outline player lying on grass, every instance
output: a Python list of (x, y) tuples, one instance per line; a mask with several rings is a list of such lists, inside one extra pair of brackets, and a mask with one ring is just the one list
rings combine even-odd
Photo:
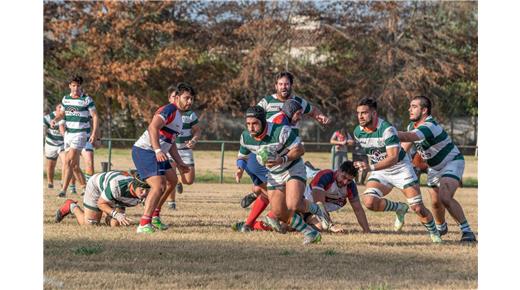
[[(324, 211), (328, 216), (330, 212), (336, 211), (344, 207), (348, 200), (364, 233), (370, 232), (370, 230), (366, 216), (359, 199), (357, 187), (353, 180), (357, 174), (357, 170), (351, 161), (345, 161), (336, 172), (329, 169), (317, 170), (310, 184), (306, 186), (304, 197), (309, 201), (324, 204)], [(309, 213), (303, 214), (306, 222), (322, 232), (323, 230), (320, 219)], [(271, 230), (271, 228), (261, 221), (256, 221), (251, 228), (258, 230)], [(245, 222), (238, 222), (232, 228), (237, 231), (244, 231), (251, 230), (247, 227)], [(333, 223), (331, 218), (332, 223), (328, 230), (335, 233), (344, 232), (345, 229), (338, 225)]]
[[(322, 203), (325, 205), (325, 212), (328, 216), (330, 212), (336, 211), (344, 207), (348, 200), (356, 216), (358, 222), (364, 232), (367, 233), (370, 231), (366, 215), (360, 201), (356, 183), (354, 181), (357, 174), (357, 170), (354, 166), (352, 161), (345, 161), (340, 165), (339, 169), (334, 171), (329, 169), (320, 170), (313, 178), (309, 185), (307, 185), (305, 193), (305, 198), (313, 202)], [(309, 214), (305, 214), (307, 222), (322, 230), (319, 220)], [(329, 229), (331, 232), (343, 232), (344, 229), (333, 223)]]
[(108, 216), (107, 222), (112, 226), (117, 226), (122, 225), (126, 226), (130, 225), (131, 221), (124, 213), (124, 208), (129, 207), (136, 206), (148, 193), (150, 186), (136, 176), (134, 177), (125, 172), (115, 171), (106, 172), (95, 174), (89, 179), (83, 199), (84, 211), (80, 208), (76, 201), (69, 199), (56, 211), (55, 221), (59, 224), (68, 214), (73, 214), (80, 225), (98, 225), (104, 212)]

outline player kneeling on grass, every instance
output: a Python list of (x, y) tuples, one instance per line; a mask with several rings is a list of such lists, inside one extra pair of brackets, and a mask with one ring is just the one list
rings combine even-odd
[(150, 186), (139, 178), (138, 176), (134, 177), (125, 172), (115, 171), (95, 174), (88, 181), (83, 201), (84, 207), (84, 211), (78, 206), (76, 201), (69, 199), (66, 200), (62, 207), (57, 210), (55, 220), (58, 223), (62, 221), (64, 217), (71, 213), (75, 216), (80, 225), (99, 225), (103, 212), (109, 217), (106, 222), (113, 226), (117, 226), (122, 225), (126, 226), (130, 225), (131, 221), (124, 213), (124, 208), (129, 207), (136, 206), (148, 193)]
[[(305, 194), (305, 198), (313, 202), (324, 204), (326, 214), (340, 209), (346, 205), (346, 201), (348, 200), (355, 214), (359, 224), (362, 228), (363, 232), (367, 233), (370, 232), (368, 221), (360, 201), (356, 183), (353, 181), (357, 175), (357, 170), (354, 166), (352, 161), (345, 161), (340, 165), (339, 169), (334, 171), (329, 169), (319, 170), (306, 188)], [(322, 229), (320, 221), (310, 214), (305, 214), (306, 222), (313, 225), (321, 231)], [(332, 232), (344, 232), (343, 228), (336, 224), (332, 224), (328, 229)]]

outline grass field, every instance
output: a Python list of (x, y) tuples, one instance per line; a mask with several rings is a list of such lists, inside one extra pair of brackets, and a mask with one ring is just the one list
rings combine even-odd
[[(64, 219), (61, 224), (54, 224), (54, 212), (64, 200), (56, 197), (56, 190), (44, 189), (44, 272), (46, 289), (107, 288), (114, 289), (231, 288), (324, 289), (477, 289), (477, 245), (459, 245), (460, 234), (457, 225), (448, 217), (450, 231), (444, 238), (445, 244), (433, 245), (415, 216), (408, 214), (403, 233), (390, 232), (394, 218), (393, 214), (366, 212), (373, 234), (363, 234), (349, 205), (332, 215), (333, 220), (349, 229), (347, 234), (324, 234), (321, 245), (302, 246), (302, 236), (296, 233), (280, 234), (270, 232), (236, 233), (229, 228), (232, 223), (246, 218), (248, 211), (239, 207), (240, 198), (251, 188), (246, 178), (242, 184), (200, 183), (185, 187), (185, 192), (178, 196), (178, 211), (163, 210), (163, 221), (171, 225), (171, 229), (148, 236), (135, 235), (135, 226), (125, 228), (91, 227), (80, 227), (72, 217)], [(477, 188), (463, 188), (456, 194), (474, 231), (478, 234), (477, 207)], [(196, 152), (198, 171), (219, 169), (219, 152)], [(114, 167), (125, 170), (132, 165), (125, 151), (114, 153)], [(327, 167), (329, 160), (317, 152), (304, 155), (318, 166)], [(225, 175), (233, 174), (234, 154), (226, 152)], [(127, 211), (132, 220), (137, 221), (142, 213), (142, 207), (138, 206)], [(405, 201), (403, 195), (394, 190), (389, 196), (393, 200)], [(476, 174), (476, 167), (467, 168), (466, 174)], [(427, 206), (430, 198), (422, 187)], [(97, 158), (96, 165), (103, 159)], [(104, 153), (100, 149), (98, 156)]]

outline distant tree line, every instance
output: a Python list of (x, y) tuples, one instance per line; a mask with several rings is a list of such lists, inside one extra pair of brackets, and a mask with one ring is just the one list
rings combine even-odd
[(234, 118), (242, 116), (245, 109), (273, 91), (275, 72), (287, 69), (296, 75), (294, 91), (319, 107), (333, 118), (337, 126), (355, 124), (355, 103), (362, 97), (368, 96), (377, 98), (384, 116), (401, 127), (406, 123), (409, 97), (419, 94), (430, 96), (435, 102), (434, 113), (441, 121), (458, 116), (477, 116), (477, 2), (415, 2), (275, 1), (251, 1), (97, 2), (45, 1), (44, 6), (44, 98), (48, 110), (68, 92), (66, 80), (73, 72), (84, 76), (86, 90), (94, 99), (102, 120), (109, 121), (118, 137), (137, 137), (157, 107), (167, 102), (166, 88), (175, 82), (186, 81), (197, 87), (198, 95), (193, 109), (205, 120), (205, 137), (224, 138), (232, 136), (224, 128), (226, 123), (217, 121), (222, 115)]

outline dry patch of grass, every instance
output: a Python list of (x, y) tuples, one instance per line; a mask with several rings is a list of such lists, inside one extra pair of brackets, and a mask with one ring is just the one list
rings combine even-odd
[[(218, 184), (196, 184), (185, 188), (185, 193), (178, 196), (178, 211), (163, 210), (163, 221), (171, 225), (171, 229), (148, 236), (135, 235), (135, 226), (125, 228), (91, 227), (79, 227), (73, 218), (66, 218), (59, 224), (54, 223), (54, 212), (64, 200), (55, 197), (56, 191), (44, 190), (44, 262), (45, 288), (80, 288), (97, 289), (102, 288), (137, 289), (208, 288), (260, 288), (293, 289), (322, 288), (349, 289), (427, 289), (438, 288), (465, 289), (477, 287), (477, 246), (463, 246), (458, 243), (460, 236), (457, 224), (448, 216), (450, 230), (443, 245), (433, 245), (423, 227), (413, 215), (408, 216), (402, 233), (390, 232), (394, 218), (393, 214), (366, 212), (374, 234), (363, 234), (349, 205), (333, 215), (333, 219), (350, 230), (345, 234), (324, 234), (321, 245), (302, 246), (302, 236), (296, 233), (280, 234), (270, 232), (236, 233), (229, 228), (232, 223), (246, 218), (248, 211), (239, 207), (240, 198), (250, 189), (250, 185)], [(471, 226), (477, 233), (477, 189), (463, 188), (456, 195), (463, 206)], [(128, 209), (129, 216), (137, 222), (142, 212), (142, 206)], [(395, 190), (390, 196), (394, 200), (406, 200)], [(424, 197), (429, 207), (429, 195), (424, 192)]]

